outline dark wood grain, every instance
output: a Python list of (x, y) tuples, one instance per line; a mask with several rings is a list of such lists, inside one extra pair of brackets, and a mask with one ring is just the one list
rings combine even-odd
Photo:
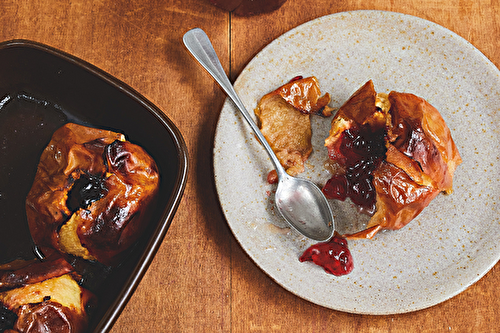
[(348, 0), (290, 0), (275, 12), (252, 17), (237, 17), (211, 5), (208, 0), (118, 0), (114, 1), (96, 0), (3, 0), (0, 4), (0, 41), (18, 38), (25, 38), (47, 44), (82, 58), (122, 80), (147, 97), (170, 117), (182, 132), (188, 146), (190, 162), (189, 179), (184, 196), (168, 234), (143, 280), (113, 328), (113, 332), (498, 332), (500, 317), (495, 313), (500, 306), (500, 270), (497, 265), (482, 279), (457, 296), (431, 308), (408, 314), (385, 316), (357, 315), (328, 310), (297, 297), (280, 287), (251, 261), (232, 236), (219, 206), (213, 180), (212, 151), (214, 131), (225, 96), (216, 85), (191, 58), (181, 44), (182, 34), (194, 27), (202, 27), (211, 39), (225, 69), (234, 80), (253, 56), (273, 40), (290, 29), (317, 17), (342, 11), (365, 9), (389, 10), (417, 16), (438, 23), (468, 40), (488, 57), (496, 66), (500, 66), (500, 5), (499, 1), (455, 0), (378, 0), (370, 1)]

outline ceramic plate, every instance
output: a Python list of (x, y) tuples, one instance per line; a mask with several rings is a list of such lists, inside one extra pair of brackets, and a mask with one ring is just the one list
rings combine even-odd
[[(440, 303), (458, 294), (483, 276), (498, 261), (500, 253), (499, 239), (500, 227), (499, 212), (500, 138), (497, 125), (500, 121), (500, 81), (498, 69), (482, 54), (468, 42), (449, 30), (426, 20), (397, 13), (377, 11), (357, 11), (336, 14), (315, 19), (288, 32), (265, 47), (246, 67), (236, 81), (235, 86), (247, 108), (252, 111), (261, 97), (298, 75), (318, 77), (322, 91), (332, 94), (331, 107), (340, 107), (352, 93), (371, 78), (378, 92), (400, 91), (413, 93), (426, 99), (439, 110), (449, 127), (463, 160), (455, 175), (453, 195), (440, 195), (415, 219), (402, 230), (381, 232), (373, 240), (357, 240), (348, 242), (356, 266), (351, 274), (341, 277), (326, 274), (322, 268), (311, 263), (300, 263), (298, 258), (313, 242), (288, 229), (274, 210), (273, 193), (275, 187), (266, 183), (266, 175), (273, 168), (270, 160), (243, 119), (229, 101), (224, 104), (216, 132), (214, 150), (214, 169), (216, 186), (223, 211), (236, 238), (255, 263), (280, 285), (300, 297), (325, 307), (346, 312), (369, 314), (392, 314), (410, 312)], [(323, 165), (328, 155), (323, 143), (328, 134), (331, 119), (313, 117), (313, 152), (302, 175), (322, 186), (329, 177)], [(330, 201), (339, 232), (355, 229), (364, 220), (352, 212), (351, 204)]]

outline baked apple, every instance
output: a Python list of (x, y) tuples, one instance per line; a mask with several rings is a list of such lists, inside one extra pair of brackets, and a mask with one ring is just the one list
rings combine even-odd
[(77, 281), (79, 277), (63, 258), (49, 258), (43, 262), (26, 262), (26, 266), (13, 270), (0, 270), (0, 310), (1, 314), (0, 331), (25, 333), (32, 332), (64, 332), (73, 333), (82, 332), (86, 329), (88, 320), (87, 308), (92, 305), (94, 298), (93, 294), (80, 286)]
[(36, 245), (52, 247), (62, 252), (89, 260), (95, 260), (106, 265), (113, 265), (119, 262), (121, 254), (138, 239), (148, 220), (148, 208), (152, 203), (158, 191), (159, 183), (159, 176), (155, 162), (147, 152), (139, 146), (125, 140), (124, 134), (68, 123), (56, 131), (41, 156), (33, 184), (26, 200), (26, 211), (30, 230)]
[[(331, 96), (327, 93), (322, 96), (317, 79), (313, 77), (304, 78), (298, 77), (288, 83), (265, 95), (261, 98), (255, 110), (259, 128), (288, 174), (294, 176), (304, 171), (304, 164), (313, 150), (311, 140), (312, 134), (310, 118), (311, 114), (316, 114), (330, 117), (332, 110), (328, 105)], [(269, 173), (268, 178), (269, 183), (277, 182), (277, 175), (275, 169)]]
[(371, 238), (381, 229), (399, 229), (406, 225), (420, 213), (440, 192), (451, 193), (454, 172), (462, 160), (453, 140), (449, 129), (439, 112), (425, 100), (412, 94), (392, 91), (388, 94), (377, 94), (371, 79), (357, 91), (339, 110), (333, 119), (329, 135), (325, 142), (335, 172), (323, 187), (323, 191), (328, 198), (343, 200), (348, 198), (363, 211), (372, 215), (365, 230), (346, 236), (350, 238)]

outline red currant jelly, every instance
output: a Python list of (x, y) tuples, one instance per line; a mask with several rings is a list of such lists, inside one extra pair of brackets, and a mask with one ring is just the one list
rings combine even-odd
[(299, 259), (300, 262), (311, 261), (317, 265), (323, 267), (326, 272), (338, 276), (349, 274), (354, 268), (352, 256), (348, 248), (346, 239), (335, 235), (330, 241), (316, 244), (308, 248)]
[(327, 198), (331, 199), (344, 200), (349, 197), (352, 202), (369, 212), (375, 212), (376, 197), (372, 174), (385, 157), (387, 149), (385, 145), (385, 127), (373, 129), (370, 125), (365, 125), (358, 128), (354, 127), (346, 130), (341, 134), (340, 144), (335, 152), (330, 152), (330, 156), (335, 156), (336, 160), (344, 162), (345, 174), (335, 175), (329, 179), (323, 188), (323, 192)]

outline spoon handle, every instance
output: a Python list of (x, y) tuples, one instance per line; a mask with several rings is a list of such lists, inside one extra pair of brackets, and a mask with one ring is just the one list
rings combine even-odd
[(183, 38), (184, 44), (194, 57), (216, 81), (234, 103), (250, 126), (255, 133), (257, 137), (268, 153), (274, 165), (280, 179), (286, 175), (285, 171), (269, 144), (249, 114), (229, 80), (206, 33), (201, 28), (194, 28), (186, 33)]

